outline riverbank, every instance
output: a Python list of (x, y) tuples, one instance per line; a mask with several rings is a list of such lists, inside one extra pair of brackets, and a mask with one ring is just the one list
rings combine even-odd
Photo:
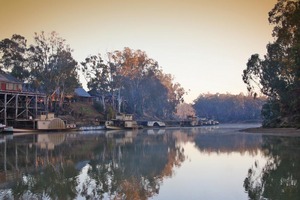
[(300, 129), (292, 128), (267, 128), (257, 127), (255, 128), (250, 128), (239, 130), (242, 132), (252, 133), (256, 133), (266, 135), (284, 136), (293, 137), (300, 137)]

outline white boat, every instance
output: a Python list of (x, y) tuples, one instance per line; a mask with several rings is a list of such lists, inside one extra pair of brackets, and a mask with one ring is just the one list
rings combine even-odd
[(114, 130), (131, 129), (136, 129), (140, 128), (135, 120), (133, 120), (133, 116), (132, 114), (128, 114), (120, 113), (119, 115), (118, 113), (115, 119), (109, 120), (105, 122), (105, 128), (110, 130)]

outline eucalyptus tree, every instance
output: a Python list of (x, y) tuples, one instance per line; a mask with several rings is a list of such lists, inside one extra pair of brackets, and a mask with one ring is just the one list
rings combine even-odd
[(188, 116), (195, 116), (196, 114), (192, 104), (184, 103), (180, 103), (182, 104), (178, 104), (176, 108), (176, 117), (178, 117), (180, 119), (187, 119)]
[(70, 47), (66, 43), (65, 39), (59, 37), (56, 32), (51, 32), (48, 36), (43, 32), (39, 33), (41, 34), (35, 33), (34, 40), (35, 44), (30, 46), (30, 75), (30, 80), (32, 84), (36, 89), (44, 91), (51, 103), (54, 96), (59, 100), (59, 105), (61, 106), (63, 101), (66, 94), (73, 94), (75, 89), (79, 84), (77, 70), (77, 63), (72, 56), (72, 51)]
[(169, 102), (167, 97), (168, 95), (168, 91), (167, 89), (156, 76), (148, 75), (149, 76), (145, 77), (141, 85), (142, 97), (142, 108), (143, 112), (154, 117), (165, 117), (165, 112), (168, 107)]
[(100, 54), (96, 55), (90, 56), (85, 59), (85, 61), (81, 62), (82, 68), (82, 70), (84, 74), (84, 76), (87, 81), (87, 85), (90, 90), (97, 95), (101, 95), (102, 105), (105, 112), (106, 108), (105, 101), (105, 96), (111, 91), (112, 85), (112, 71), (110, 67), (110, 65), (104, 63), (103, 59), (102, 59)]
[(27, 51), (28, 53), (27, 41), (24, 36), (19, 35), (15, 34), (9, 39), (7, 38), (0, 41), (0, 70), (5, 70), (10, 71), (13, 76), (19, 79), (24, 81), (25, 80), (29, 77), (28, 60), (28, 56)]
[(248, 61), (247, 67), (243, 72), (243, 80), (247, 85), (249, 91), (256, 94), (257, 89), (265, 95), (269, 97), (269, 103), (265, 105), (262, 111), (264, 118), (264, 126), (276, 126), (279, 124), (289, 124), (291, 121), (291, 126), (299, 125), (300, 115), (300, 31), (300, 0), (279, 0), (274, 7), (269, 13), (269, 22), (274, 25), (273, 34), (274, 42), (267, 45), (267, 54), (262, 58), (257, 54), (252, 55)]
[(124, 48), (124, 51), (115, 51), (109, 54), (110, 65), (115, 66), (116, 72), (115, 81), (117, 82), (116, 87), (123, 88), (122, 95), (126, 98), (129, 111), (134, 113), (143, 114), (143, 100), (147, 91), (144, 91), (142, 84), (147, 74), (151, 69), (153, 73), (158, 70), (158, 66), (157, 62), (152, 59), (148, 58), (147, 54), (144, 51), (138, 50), (135, 51), (129, 48)]
[(170, 74), (165, 74), (161, 71), (158, 75), (158, 78), (162, 84), (166, 88), (168, 92), (167, 96), (168, 106), (165, 108), (164, 113), (165, 117), (167, 114), (169, 118), (170, 117), (174, 115), (176, 110), (176, 106), (179, 104), (184, 102), (184, 98), (183, 97), (186, 92), (185, 91), (183, 87), (177, 82), (174, 83), (174, 77)]
[(161, 68), (158, 64), (158, 62), (151, 58), (149, 58), (145, 52), (140, 50), (133, 50), (125, 47), (123, 51), (116, 51), (109, 54), (110, 65), (115, 66), (115, 76), (114, 81), (116, 81), (116, 87), (122, 87), (122, 94), (127, 102), (127, 111), (141, 115), (149, 114), (161, 117), (169, 117), (174, 114), (175, 108), (178, 103), (183, 100), (184, 89), (180, 85), (179, 83), (173, 83), (174, 79), (170, 74), (164, 74)]

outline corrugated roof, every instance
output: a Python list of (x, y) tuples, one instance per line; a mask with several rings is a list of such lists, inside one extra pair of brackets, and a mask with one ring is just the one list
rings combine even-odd
[(80, 97), (90, 97), (92, 96), (88, 93), (82, 88), (76, 88), (75, 90), (75, 94)]
[(0, 70), (0, 81), (3, 82), (18, 83), (24, 83), (11, 75), (6, 73), (6, 72)]

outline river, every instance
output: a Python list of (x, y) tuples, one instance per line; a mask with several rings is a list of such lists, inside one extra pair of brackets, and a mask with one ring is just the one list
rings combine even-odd
[(177, 199), (238, 199), (298, 199), (300, 195), (300, 137), (294, 137), (276, 136), (242, 132), (241, 129), (258, 126), (258, 124), (226, 124), (217, 126), (188, 128), (145, 129), (134, 131), (102, 131), (37, 133), (25, 135), (1, 135), (0, 144), (0, 199), (150, 199), (154, 200)]

